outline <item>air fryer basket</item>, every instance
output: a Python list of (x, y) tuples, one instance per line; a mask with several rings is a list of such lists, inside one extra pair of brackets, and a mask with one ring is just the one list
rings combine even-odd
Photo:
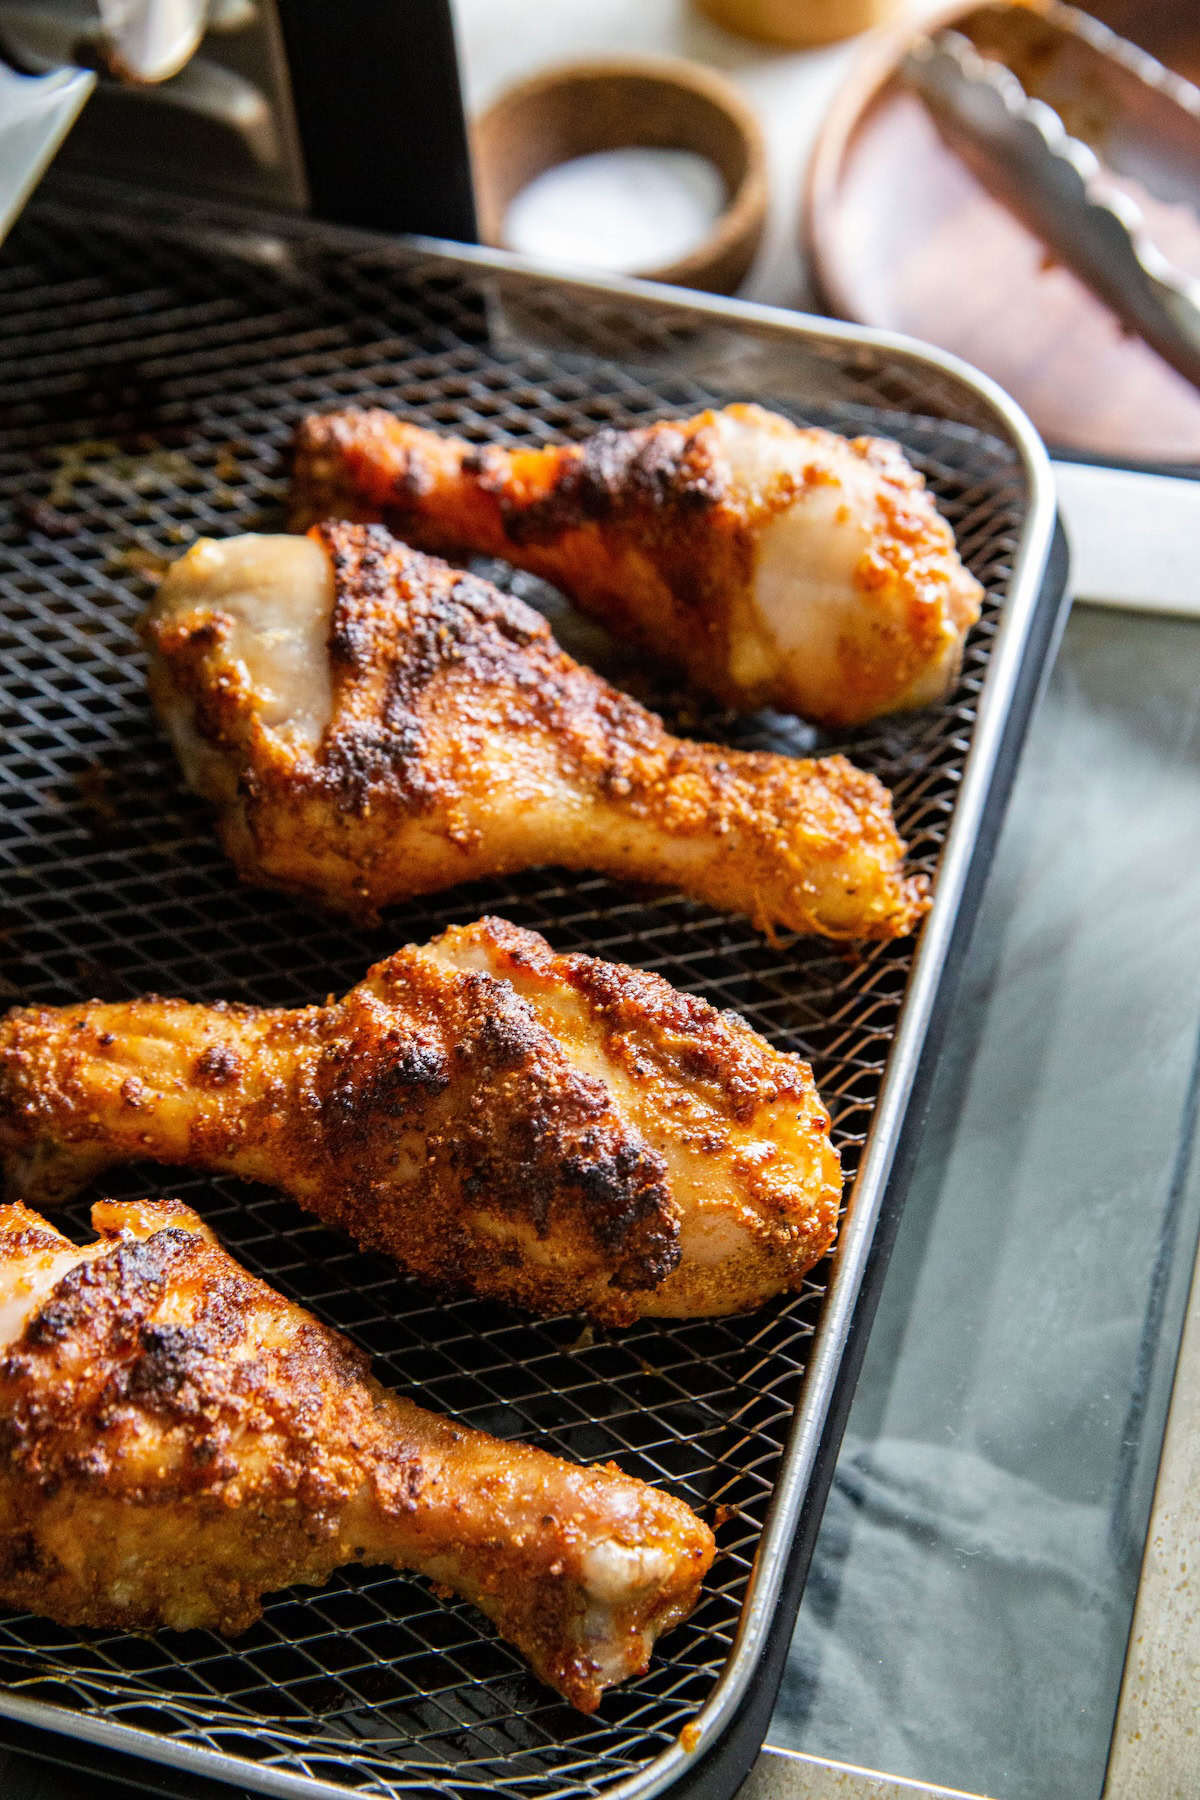
[[(856, 1198), (837, 1262), (817, 1269), (800, 1294), (742, 1319), (646, 1323), (610, 1336), (570, 1318), (536, 1322), (481, 1301), (436, 1299), (263, 1189), (143, 1168), (111, 1176), (107, 1191), (177, 1193), (195, 1205), (242, 1261), (366, 1347), (383, 1379), (474, 1425), (587, 1461), (605, 1460), (673, 1489), (718, 1525), (720, 1556), (695, 1616), (666, 1639), (648, 1671), (584, 1719), (540, 1686), (472, 1610), (383, 1569), (347, 1571), (323, 1589), (282, 1592), (236, 1644), (201, 1631), (146, 1638), (66, 1630), (30, 1616), (0, 1615), (0, 1713), (279, 1793), (561, 1796), (657, 1793), (714, 1743), (744, 1694), (760, 1655), (827, 1412), (865, 1259), (1012, 711), (1051, 526), (1044, 459), (1018, 412), (952, 362), (882, 338), (727, 303), (538, 277), (484, 256), (194, 209), (186, 219), (99, 189), (40, 199), (0, 256), (0, 994), (13, 1003), (162, 993), (296, 1005), (351, 985), (380, 954), (488, 910), (543, 931), (554, 945), (642, 965), (741, 1013), (767, 1037), (810, 1058)], [(915, 973), (913, 940), (855, 951), (758, 931), (696, 903), (551, 869), (474, 885), (394, 910), (377, 932), (333, 924), (292, 900), (237, 885), (148, 711), (136, 625), (159, 568), (197, 535), (279, 528), (290, 429), (306, 409), (372, 401), (476, 439), (549, 441), (734, 400), (759, 399), (797, 419), (898, 437), (927, 477), (988, 597), (957, 691), (944, 705), (837, 741), (890, 786), (914, 863), (940, 880)], [(796, 750), (834, 743), (772, 714), (737, 722), (678, 707), (676, 725), (741, 744)], [(608, 648), (535, 581), (508, 575), (518, 592), (549, 607), (567, 644), (604, 661)], [(89, 1196), (71, 1211), (69, 1230), (86, 1233)]]

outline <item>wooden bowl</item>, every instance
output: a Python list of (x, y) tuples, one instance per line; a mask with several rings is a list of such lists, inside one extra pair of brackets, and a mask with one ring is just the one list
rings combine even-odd
[[(976, 180), (941, 137), (922, 103), (903, 81), (897, 69), (918, 30), (911, 24), (886, 35), (852, 72), (826, 117), (810, 166), (802, 227), (814, 285), (826, 310), (848, 319), (913, 335), (955, 352), (990, 374), (1017, 399), (1054, 447), (1149, 462), (1200, 463), (1200, 393), (1141, 340), (1127, 334), (1110, 310), (1071, 272), (1055, 263), (1039, 240)], [(1166, 30), (1151, 47), (1186, 66), (1200, 61), (1200, 8), (1162, 0), (1153, 17), (1176, 28), (1168, 47)], [(1200, 231), (1186, 209), (1164, 207), (1147, 198), (1143, 209), (1172, 255), (1185, 266), (1197, 260)], [(975, 10), (976, 0), (959, 1), (921, 24), (921, 31), (956, 22)], [(1189, 8), (1194, 22), (1189, 36), (1180, 21)], [(1119, 5), (1093, 7), (1117, 18)]]
[(799, 47), (824, 44), (855, 35), (882, 24), (896, 13), (903, 0), (694, 0), (698, 9), (727, 31), (782, 46)]
[(631, 57), (581, 62), (545, 71), (507, 90), (473, 123), (472, 146), (480, 234), (485, 243), (504, 248), (503, 224), (511, 201), (541, 172), (580, 156), (633, 146), (693, 151), (714, 163), (724, 180), (728, 201), (708, 236), (690, 252), (670, 264), (635, 270), (640, 277), (729, 294), (747, 274), (762, 235), (767, 195), (765, 146), (755, 117), (730, 82), (687, 61)]

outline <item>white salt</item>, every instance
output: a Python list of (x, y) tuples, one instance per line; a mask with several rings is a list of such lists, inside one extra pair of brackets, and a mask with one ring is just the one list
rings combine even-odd
[(538, 261), (591, 266), (625, 274), (665, 266), (688, 254), (704, 240), (726, 204), (723, 177), (708, 159), (694, 152), (663, 148), (629, 147), (582, 156), (542, 172), (514, 198), (506, 214), (503, 239), (509, 248)]

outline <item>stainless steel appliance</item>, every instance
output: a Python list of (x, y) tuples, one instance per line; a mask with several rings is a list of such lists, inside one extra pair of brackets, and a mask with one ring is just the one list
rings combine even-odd
[(471, 241), (475, 234), (471, 179), (449, 0), (126, 0), (0, 0), (0, 55), (12, 69), (36, 76), (78, 65), (99, 75), (91, 99), (59, 155), (60, 168), (117, 176), (144, 186), (313, 213), (324, 220)]

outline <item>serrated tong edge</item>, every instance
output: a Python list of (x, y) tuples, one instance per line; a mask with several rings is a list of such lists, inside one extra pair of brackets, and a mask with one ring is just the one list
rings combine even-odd
[(1054, 108), (1028, 95), (1016, 74), (1004, 64), (983, 56), (963, 33), (948, 29), (914, 44), (904, 59), (902, 72), (924, 101), (943, 134), (984, 184), (1010, 207), (1121, 319), (1192, 383), (1200, 388), (1200, 282), (1172, 262), (1151, 239), (1140, 206), (1112, 182), (1092, 148), (1070, 134)]

